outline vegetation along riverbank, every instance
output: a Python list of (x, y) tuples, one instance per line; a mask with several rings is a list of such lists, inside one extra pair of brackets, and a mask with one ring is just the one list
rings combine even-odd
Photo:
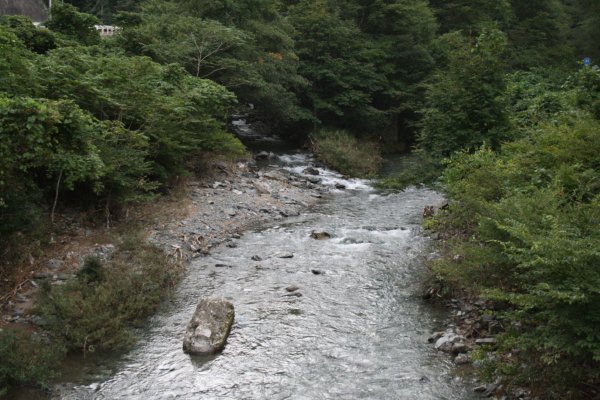
[[(381, 154), (412, 150), (411, 161), (397, 176), (380, 181), (383, 187), (400, 189), (410, 184), (437, 184), (447, 193), (448, 207), (427, 213), (426, 226), (438, 235), (442, 257), (432, 265), (431, 296), (458, 295), (482, 305), (465, 311), (482, 326), (472, 333), (472, 340), (494, 338), (470, 354), (492, 382), (501, 377), (502, 387), (488, 394), (502, 396), (505, 390), (523, 385), (539, 398), (576, 399), (597, 397), (600, 390), (600, 295), (600, 67), (600, 3), (592, 0), (502, 0), (244, 1), (74, 0), (54, 3), (50, 19), (38, 28), (24, 17), (0, 16), (0, 293), (3, 306), (30, 303), (24, 292), (40, 280), (38, 310), (49, 318), (41, 320), (44, 329), (11, 325), (22, 317), (7, 313), (0, 334), (0, 387), (43, 383), (64, 351), (110, 350), (128, 342), (127, 328), (150, 314), (176, 279), (184, 249), (197, 254), (211, 244), (211, 235), (183, 235), (186, 240), (146, 241), (163, 205), (179, 193), (192, 193), (191, 200), (165, 221), (198, 214), (184, 209), (224, 204), (224, 215), (203, 225), (237, 235), (223, 224), (246, 212), (227, 204), (239, 193), (260, 193), (283, 214), (289, 205), (270, 195), (275, 180), (256, 175), (245, 162), (245, 147), (228, 129), (229, 115), (241, 112), (291, 142), (310, 145), (323, 161), (347, 174), (373, 177), (381, 162)], [(120, 309), (118, 318), (103, 312), (115, 306), (108, 300), (141, 286)], [(116, 25), (113, 36), (101, 37), (96, 24)], [(194, 182), (213, 173), (218, 174), (210, 189)], [(67, 321), (89, 321), (93, 336)], [(120, 331), (123, 335), (107, 338), (103, 331)], [(282, 184), (297, 187), (286, 176)]]

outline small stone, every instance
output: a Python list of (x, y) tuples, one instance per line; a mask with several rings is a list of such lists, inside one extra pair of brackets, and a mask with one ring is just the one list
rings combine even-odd
[(470, 357), (466, 354), (462, 353), (457, 355), (454, 360), (455, 364), (460, 365), (462, 365), (470, 363)]
[(286, 291), (292, 293), (290, 292), (294, 292), (300, 289), (299, 288), (299, 287), (294, 285), (290, 286), (285, 288)]
[(294, 257), (294, 254), (290, 252), (285, 252), (277, 255), (277, 258), (286, 259), (290, 259)]
[(323, 274), (323, 272), (319, 270), (315, 269), (311, 269), (311, 272), (315, 275), (319, 275)]
[(271, 193), (271, 189), (269, 185), (265, 183), (256, 181), (253, 181), (253, 185), (256, 190), (259, 194), (269, 194)]
[(439, 338), (443, 336), (444, 332), (436, 332), (434, 333), (427, 338), (428, 343), (432, 343), (436, 342)]
[(336, 189), (340, 190), (344, 190), (346, 189), (346, 185), (345, 185), (341, 183), (336, 183), (335, 186)]
[(308, 167), (301, 171), (305, 174), (312, 175), (317, 176), (315, 175), (320, 175), (320, 171), (313, 167)]
[(228, 243), (227, 246), (229, 248), (236, 248), (239, 246), (236, 243), (232, 242), (230, 243)]
[(236, 211), (232, 209), (228, 209), (226, 212), (227, 215), (231, 217), (233, 217), (237, 215), (237, 212)]
[(307, 181), (313, 184), (318, 184), (322, 182), (322, 179), (312, 176), (306, 178)]
[(318, 240), (323, 240), (331, 238), (331, 234), (327, 233), (329, 232), (322, 231), (318, 232), (319, 231), (313, 231), (310, 235), (311, 238)]
[(264, 160), (269, 159), (269, 153), (265, 151), (262, 151), (258, 153), (253, 157), (257, 160)]
[(485, 385), (481, 385), (476, 387), (472, 390), (477, 393), (481, 393), (485, 392), (487, 387)]
[(45, 264), (46, 267), (51, 270), (56, 270), (62, 267), (64, 263), (63, 262), (63, 261), (56, 259), (50, 259), (52, 260), (48, 260)]
[(467, 352), (468, 349), (466, 344), (463, 342), (457, 342), (452, 345), (452, 351), (454, 354), (458, 354)]
[(262, 261), (262, 259), (259, 255), (255, 255), (251, 257), (251, 260), (256, 261)]

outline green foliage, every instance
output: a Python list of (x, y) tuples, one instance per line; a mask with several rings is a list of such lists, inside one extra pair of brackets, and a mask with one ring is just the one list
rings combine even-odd
[(27, 17), (21, 16), (0, 16), (0, 25), (5, 25), (11, 28), (13, 33), (24, 43), (29, 50), (36, 53), (43, 54), (56, 47), (56, 44), (54, 36), (49, 30), (35, 27), (31, 21)]
[(311, 141), (313, 145), (313, 150), (320, 159), (328, 165), (346, 175), (357, 177), (367, 177), (374, 176), (378, 171), (381, 165), (382, 161), (378, 144), (374, 142), (359, 140), (344, 131), (320, 131), (319, 133), (312, 136)]
[(0, 329), (0, 369), (0, 396), (4, 395), (12, 386), (27, 385), (46, 386), (51, 378), (56, 376), (55, 367), (65, 354), (64, 349), (50, 343), (48, 338), (28, 332), (15, 331), (6, 329)]
[(508, 123), (505, 106), (501, 97), (505, 88), (505, 66), (502, 58), (506, 47), (506, 36), (498, 30), (485, 28), (474, 42), (457, 33), (446, 35), (443, 39), (450, 44), (451, 51), (448, 55), (448, 68), (436, 74), (427, 94), (427, 105), (423, 113), (422, 129), (418, 140), (420, 148), (434, 157), (440, 158), (450, 156), (453, 152), (463, 149), (473, 149), (485, 143), (497, 149), (503, 140), (508, 138), (507, 133)]
[(467, 241), (459, 241), (451, 247), (450, 254), (461, 254), (438, 263), (436, 271), (443, 277), (478, 290), (490, 299), (508, 302), (513, 307), (506, 317), (520, 323), (521, 328), (508, 333), (515, 346), (529, 352), (528, 356), (544, 367), (545, 375), (536, 377), (549, 379), (560, 368), (568, 367), (571, 372), (555, 383), (559, 386), (572, 384), (571, 379), (594, 379), (600, 357), (600, 317), (596, 309), (599, 298), (600, 278), (599, 262), (600, 236), (597, 227), (600, 220), (600, 167), (598, 155), (600, 150), (600, 122), (582, 114), (578, 118), (555, 124), (541, 124), (522, 139), (504, 146), (501, 155), (484, 148), (472, 154), (458, 154), (450, 161), (445, 177), (452, 202), (451, 211), (443, 220), (446, 228), (469, 233)]
[(421, 152), (417, 152), (413, 154), (403, 157), (400, 170), (387, 177), (380, 179), (377, 183), (378, 187), (395, 190), (402, 190), (412, 185), (434, 185), (443, 171), (443, 167), (438, 160), (432, 158)]
[(3, 93), (13, 95), (27, 95), (32, 94), (36, 91), (37, 81), (34, 66), (37, 58), (35, 54), (26, 49), (25, 45), (17, 36), (13, 30), (6, 25), (0, 24), (0, 94)]
[(134, 337), (133, 327), (155, 311), (159, 304), (169, 293), (170, 288), (175, 284), (180, 270), (170, 262), (161, 250), (149, 245), (141, 244), (139, 240), (135, 240), (137, 247), (131, 248), (124, 244), (117, 251), (110, 261), (103, 264), (97, 259), (88, 259), (76, 279), (69, 280), (66, 285), (46, 288), (38, 302), (38, 311), (42, 317), (48, 321), (48, 328), (53, 335), (63, 340), (67, 348), (84, 352), (121, 350), (130, 345)]
[(101, 23), (98, 19), (92, 15), (80, 12), (73, 5), (54, 2), (51, 12), (51, 19), (44, 24), (52, 31), (59, 33), (84, 45), (92, 45), (100, 43), (100, 33), (95, 29), (95, 25)]
[[(261, 8), (250, 7), (248, 1), (241, 4), (214, 2), (178, 2), (148, 1), (141, 9), (137, 22), (126, 25), (117, 42), (131, 54), (146, 55), (161, 63), (179, 62), (192, 75), (211, 79), (233, 90), (241, 103), (253, 103), (256, 107), (256, 114), (273, 125), (288, 124), (303, 118), (304, 112), (299, 106), (294, 90), (305, 85), (305, 81), (297, 74), (298, 60), (293, 49), (293, 42), (289, 33), (291, 29), (273, 9), (274, 2), (257, 2)], [(134, 21), (133, 16), (129, 14), (128, 21)], [(227, 7), (227, 12), (216, 12)]]

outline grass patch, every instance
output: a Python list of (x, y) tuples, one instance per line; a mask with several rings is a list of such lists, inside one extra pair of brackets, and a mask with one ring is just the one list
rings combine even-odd
[(346, 175), (354, 177), (372, 177), (379, 171), (382, 161), (379, 145), (375, 142), (360, 140), (345, 131), (337, 130), (338, 131), (323, 130), (311, 137), (313, 150), (319, 159), (329, 166)]

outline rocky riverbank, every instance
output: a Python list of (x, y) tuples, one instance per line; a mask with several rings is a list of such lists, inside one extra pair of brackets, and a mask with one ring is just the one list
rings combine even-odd
[[(175, 198), (160, 199), (157, 207), (141, 212), (132, 209), (131, 223), (141, 227), (143, 239), (161, 248), (171, 257), (184, 265), (190, 259), (209, 254), (211, 250), (220, 245), (235, 246), (234, 240), (251, 227), (297, 215), (303, 210), (315, 204), (322, 195), (324, 188), (316, 183), (315, 176), (296, 174), (274, 167), (259, 170), (254, 160), (244, 160), (235, 163), (213, 162), (210, 167), (210, 173), (201, 179), (189, 180)], [(30, 265), (23, 267), (19, 285), (2, 296), (2, 314), (0, 318), (0, 328), (43, 326), (45, 322), (31, 312), (38, 289), (42, 284), (61, 285), (77, 274), (87, 257), (95, 256), (103, 260), (109, 260), (117, 247), (116, 236), (110, 229), (127, 230), (127, 221), (113, 228), (84, 226), (82, 222), (73, 217), (61, 216), (62, 225), (61, 232), (55, 235), (43, 256), (31, 258)]]

